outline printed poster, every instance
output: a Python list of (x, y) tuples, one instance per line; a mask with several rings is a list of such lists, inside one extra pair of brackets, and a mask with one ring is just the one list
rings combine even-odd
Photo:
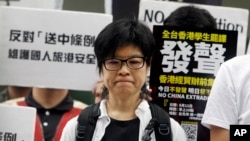
[(154, 25), (163, 25), (163, 23), (164, 19), (168, 17), (170, 14), (172, 12), (178, 8), (182, 6), (193, 5), (200, 8), (204, 8), (204, 9), (208, 10), (215, 19), (217, 24), (217, 29), (222, 30), (234, 31), (238, 31), (237, 55), (241, 55), (246, 54), (246, 44), (248, 27), (248, 23), (249, 13), (248, 9), (230, 7), (218, 6), (207, 5), (197, 4), (193, 4), (181, 2), (161, 1), (145, 0), (141, 0), (140, 3), (139, 15), (138, 19), (145, 22), (148, 26), (152, 29)]
[(150, 72), (150, 78), (149, 83), (152, 90), (152, 95), (153, 101), (162, 107), (168, 112), (170, 116), (177, 120), (185, 130), (188, 136), (188, 141), (209, 141), (209, 130), (205, 127), (201, 125), (201, 121), (207, 100), (217, 72), (221, 64), (232, 57), (236, 56), (237, 38), (237, 31), (216, 30), (212, 31), (189, 29), (185, 29), (163, 26), (153, 26), (153, 33), (156, 39), (157, 45), (157, 50), (152, 60), (152, 64)]

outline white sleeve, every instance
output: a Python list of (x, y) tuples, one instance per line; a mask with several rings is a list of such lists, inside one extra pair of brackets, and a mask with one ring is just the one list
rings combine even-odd
[(78, 116), (75, 117), (68, 121), (66, 125), (63, 130), (60, 141), (75, 141), (76, 138), (75, 134), (76, 136), (77, 121)]
[(237, 107), (235, 93), (235, 88), (234, 83), (232, 79), (233, 74), (232, 74), (231, 70), (227, 64), (222, 64), (217, 74), (214, 82), (212, 87), (210, 95), (209, 95), (205, 110), (201, 123), (206, 127), (210, 128), (210, 125), (214, 125), (227, 129), (229, 129), (230, 124), (235, 123), (237, 123)]
[(181, 127), (179, 123), (172, 118), (170, 118), (171, 127), (172, 133), (172, 141), (187, 141), (187, 137), (185, 132), (183, 128)]

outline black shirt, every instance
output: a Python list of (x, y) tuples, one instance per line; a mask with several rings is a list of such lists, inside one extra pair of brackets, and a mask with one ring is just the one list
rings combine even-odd
[(102, 141), (138, 141), (139, 133), (139, 122), (140, 124), (139, 118), (137, 118), (132, 120), (126, 121), (121, 121), (113, 119), (111, 119), (111, 123), (109, 125), (106, 129), (104, 137), (103, 136)]

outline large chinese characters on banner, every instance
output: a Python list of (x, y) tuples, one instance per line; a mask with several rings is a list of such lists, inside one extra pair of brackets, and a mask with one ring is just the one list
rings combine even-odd
[(169, 115), (178, 121), (187, 133), (188, 141), (209, 141), (209, 130), (201, 125), (201, 121), (207, 100), (217, 72), (221, 64), (232, 57), (236, 56), (237, 38), (237, 31), (232, 31), (218, 30), (212, 31), (188, 29), (182, 29), (164, 26), (154, 26), (153, 31), (157, 44), (157, 50), (152, 60), (152, 64), (150, 74), (150, 87), (152, 90), (152, 95), (153, 101), (168, 111)]

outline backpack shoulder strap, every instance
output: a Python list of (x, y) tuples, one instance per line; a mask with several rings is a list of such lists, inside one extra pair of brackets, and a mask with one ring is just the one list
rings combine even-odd
[(169, 114), (166, 111), (156, 104), (152, 103), (149, 102), (151, 112), (152, 116), (152, 118), (147, 127), (146, 130), (153, 127), (154, 131), (155, 131), (156, 141), (172, 141), (172, 137), (171, 126)]
[(77, 120), (78, 120), (78, 122), (76, 134), (76, 141), (91, 141), (95, 128), (97, 120), (100, 115), (100, 111), (99, 109), (100, 103), (96, 103), (98, 104), (93, 104), (87, 107), (81, 111)]

